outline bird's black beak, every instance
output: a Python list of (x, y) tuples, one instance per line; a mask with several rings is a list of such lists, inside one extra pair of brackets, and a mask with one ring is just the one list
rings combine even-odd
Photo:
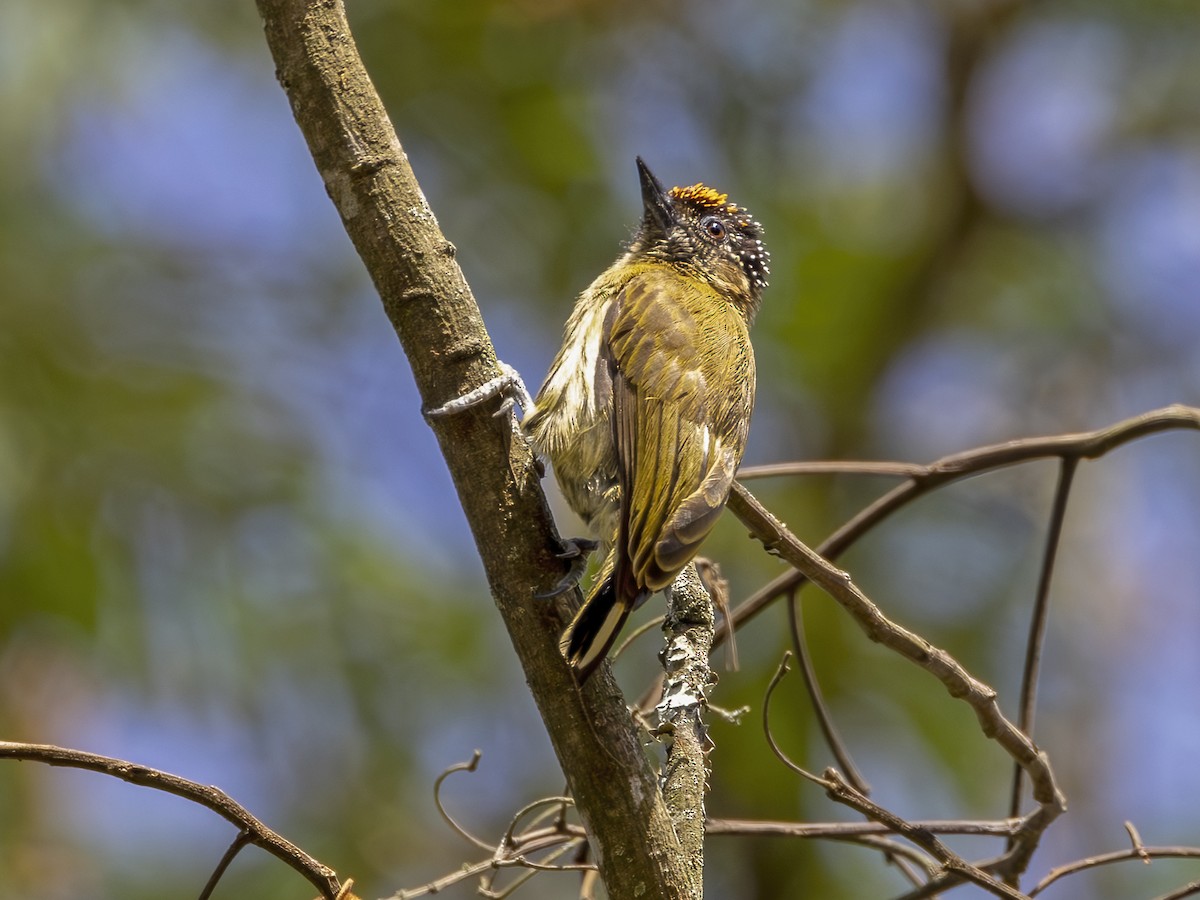
[(646, 227), (663, 234), (667, 233), (674, 224), (675, 216), (671, 201), (662, 185), (639, 156), (636, 160), (640, 178), (644, 208), (644, 220)]

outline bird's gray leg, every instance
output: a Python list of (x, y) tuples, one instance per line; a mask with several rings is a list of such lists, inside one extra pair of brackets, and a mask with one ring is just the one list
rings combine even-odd
[[(476, 388), (439, 406), (425, 411), (427, 416), (435, 418), (460, 412), (498, 396), (504, 398), (493, 416), (502, 417), (520, 406), (526, 416), (533, 410), (534, 403), (519, 373), (512, 366), (498, 360), (499, 375)], [(551, 599), (574, 589), (585, 574), (589, 555), (599, 547), (599, 542), (586, 538), (570, 538), (562, 540), (562, 550), (556, 554), (558, 558), (571, 561), (568, 571), (548, 592), (535, 595), (535, 599)]]
[(500, 418), (511, 412), (519, 405), (526, 415), (533, 407), (533, 401), (519, 373), (512, 367), (502, 361), (498, 361), (499, 375), (476, 388), (439, 406), (425, 411), (427, 416), (436, 418), (463, 411), (495, 397), (503, 397), (502, 402), (494, 415)]

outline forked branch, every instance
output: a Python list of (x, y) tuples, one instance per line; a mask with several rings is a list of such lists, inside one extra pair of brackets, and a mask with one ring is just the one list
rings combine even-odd
[[(1176, 404), (1141, 414), (1093, 431), (1014, 440), (952, 454), (927, 465), (891, 462), (799, 462), (747, 468), (739, 472), (739, 480), (785, 475), (846, 473), (904, 477), (904, 481), (856, 514), (816, 547), (816, 553), (831, 562), (886, 519), (915, 500), (943, 486), (1009, 466), (1045, 459), (1095, 460), (1139, 438), (1174, 430), (1200, 430), (1200, 408)], [(770, 605), (806, 583), (806, 573), (795, 569), (780, 576), (733, 609), (732, 624), (736, 629)], [(727, 638), (727, 625), (719, 625), (715, 641), (718, 645)]]

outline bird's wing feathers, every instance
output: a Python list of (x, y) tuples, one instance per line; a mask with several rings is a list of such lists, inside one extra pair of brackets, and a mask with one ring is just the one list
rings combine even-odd
[(630, 282), (612, 306), (608, 328), (607, 362), (612, 376), (614, 409), (613, 424), (622, 496), (617, 576), (618, 588), (625, 597), (665, 589), (693, 556), (723, 509), (744, 449), (754, 390), (754, 370), (744, 325), (732, 309), (709, 309), (681, 297), (678, 277), (644, 275)]

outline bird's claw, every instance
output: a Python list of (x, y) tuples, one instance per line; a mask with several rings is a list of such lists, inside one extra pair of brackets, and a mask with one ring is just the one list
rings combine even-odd
[(599, 541), (581, 537), (562, 540), (563, 549), (554, 555), (561, 559), (574, 559), (581, 556), (585, 557), (596, 550), (599, 546)]
[(558, 558), (571, 561), (566, 574), (548, 591), (534, 595), (536, 600), (549, 600), (571, 591), (578, 585), (586, 571), (589, 555), (599, 547), (599, 541), (583, 538), (563, 539), (563, 549), (554, 555)]
[(436, 418), (463, 411), (498, 396), (503, 399), (494, 416), (504, 417), (513, 412), (519, 405), (525, 414), (533, 409), (533, 401), (519, 373), (512, 367), (502, 361), (498, 361), (499, 375), (476, 388), (439, 406), (426, 410), (426, 415), (432, 418)]

